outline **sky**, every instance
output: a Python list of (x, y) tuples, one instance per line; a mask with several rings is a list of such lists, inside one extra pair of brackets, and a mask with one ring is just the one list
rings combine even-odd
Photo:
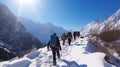
[(93, 21), (98, 20), (104, 20), (109, 16), (116, 12), (120, 7), (120, 0), (25, 0), (27, 1), (23, 0), (0, 0), (0, 2), (1, 2), (7, 6), (12, 12), (15, 15), (21, 17), (27, 18), (32, 20), (36, 22), (44, 23), (48, 23), (48, 22), (58, 26), (60, 26), (66, 29), (68, 29), (77, 30), (82, 28), (87, 24)]

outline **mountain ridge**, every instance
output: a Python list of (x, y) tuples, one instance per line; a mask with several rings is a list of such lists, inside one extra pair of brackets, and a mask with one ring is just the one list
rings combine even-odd
[(87, 24), (81, 31), (83, 36), (84, 35), (85, 36), (90, 35), (90, 33), (92, 33), (96, 32), (98, 34), (103, 31), (107, 30), (118, 29), (119, 31), (120, 27), (119, 28), (120, 24), (120, 9), (118, 9), (114, 14), (109, 17), (107, 18), (109, 19), (107, 19), (102, 22), (92, 21), (94, 22)]
[(0, 46), (2, 47), (4, 44), (4, 47), (9, 49), (9, 50), (17, 53), (17, 55), (24, 55), (28, 50), (32, 50), (34, 48), (38, 48), (42, 47), (42, 45), (40, 41), (36, 38), (26, 31), (25, 27), (18, 21), (16, 16), (14, 16), (14, 14), (8, 9), (10, 8), (7, 8), (4, 4), (0, 4)]
[(24, 26), (27, 30), (29, 32), (36, 37), (42, 42), (45, 44), (47, 44), (48, 41), (51, 34), (55, 32), (56, 34), (57, 32), (58, 37), (61, 37), (62, 33), (66, 33), (68, 31), (64, 29), (64, 28), (56, 26), (50, 23), (45, 23), (35, 22), (29, 19), (23, 18), (18, 18), (19, 20)]

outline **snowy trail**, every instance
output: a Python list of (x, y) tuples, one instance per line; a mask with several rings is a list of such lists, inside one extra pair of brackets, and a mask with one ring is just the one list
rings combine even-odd
[[(110, 65), (104, 61), (104, 58), (105, 54), (97, 52), (98, 53), (91, 53), (86, 51), (87, 43), (87, 41), (88, 43), (87, 38), (83, 38), (83, 39), (78, 38), (77, 40), (73, 40), (70, 46), (67, 44), (67, 40), (65, 44), (66, 45), (61, 45), (62, 47), (62, 49), (60, 53), (61, 54), (61, 58), (59, 61), (57, 58), (57, 65), (54, 67), (112, 67), (114, 66)], [(50, 49), (49, 52), (46, 47), (41, 49), (40, 49), (36, 51), (34, 51), (27, 55), (22, 58), (18, 59), (20, 58), (17, 58), (13, 60), (8, 61), (0, 63), (0, 67), (53, 67), (52, 53)], [(98, 63), (95, 62), (97, 61)]]

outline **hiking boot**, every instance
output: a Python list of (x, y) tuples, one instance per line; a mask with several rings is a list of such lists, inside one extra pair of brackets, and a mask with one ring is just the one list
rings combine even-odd
[(53, 65), (56, 66), (56, 62), (53, 62)]

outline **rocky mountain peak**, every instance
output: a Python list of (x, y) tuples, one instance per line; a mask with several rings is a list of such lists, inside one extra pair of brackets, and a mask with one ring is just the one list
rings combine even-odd
[(12, 13), (8, 8), (8, 7), (1, 3), (0, 4), (0, 18), (3, 17), (7, 17), (5, 16), (10, 17), (15, 17)]
[[(4, 5), (0, 3), (0, 43), (1, 43), (4, 44), (5, 48), (7, 48), (11, 51), (13, 51), (17, 53), (17, 55), (24, 55), (26, 52), (31, 50), (35, 48), (39, 48), (43, 46), (42, 45), (40, 41), (28, 32), (26, 30), (24, 26), (18, 21), (17, 17), (15, 17), (13, 13)], [(2, 45), (0, 44), (0, 45), (1, 47)]]

